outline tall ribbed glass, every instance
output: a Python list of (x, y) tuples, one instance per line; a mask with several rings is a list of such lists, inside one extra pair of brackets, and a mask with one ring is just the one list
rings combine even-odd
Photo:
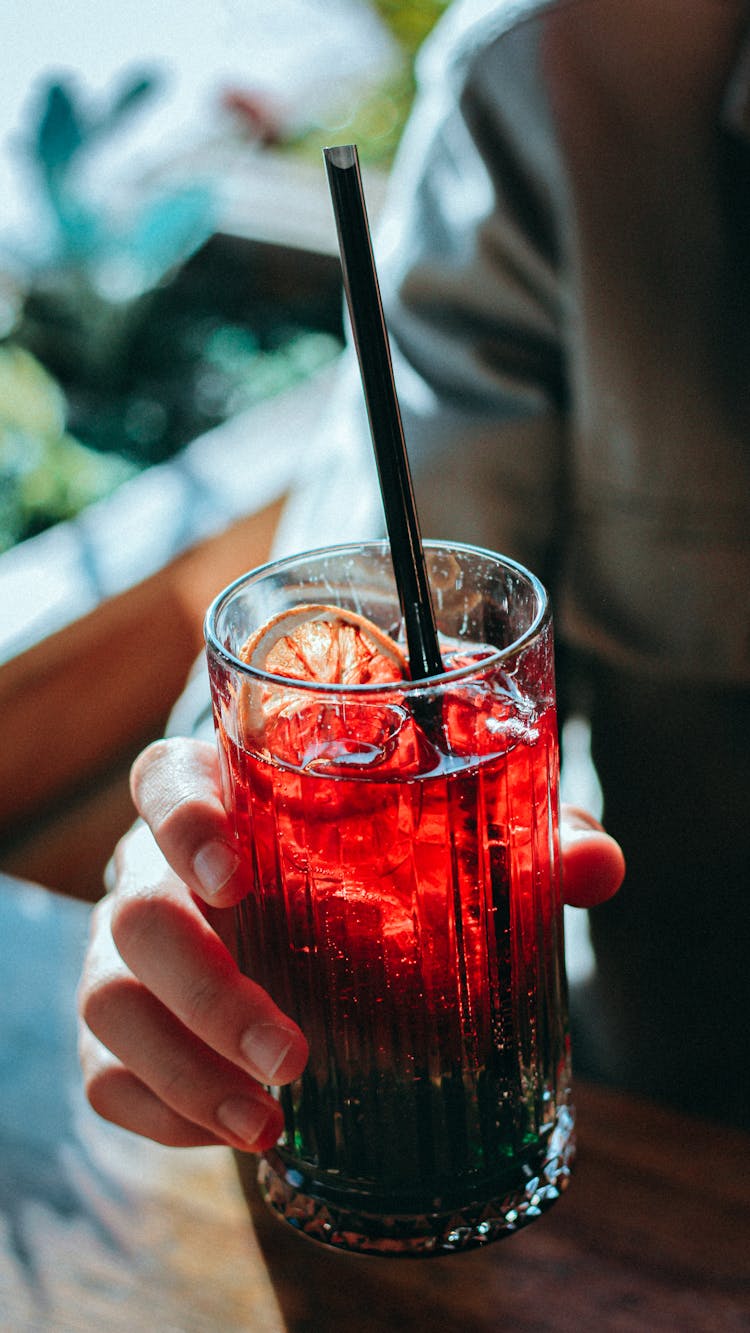
[(268, 1204), (297, 1229), (332, 1246), (374, 1254), (437, 1254), (474, 1247), (516, 1230), (550, 1206), (567, 1182), (573, 1150), (558, 834), (558, 758), (551, 621), (545, 591), (535, 577), (515, 563), (477, 548), (426, 543), (426, 557), (446, 673), (429, 681), (345, 686), (272, 676), (240, 659), (241, 646), (259, 625), (300, 604), (325, 603), (363, 614), (398, 642), (403, 629), (387, 544), (333, 548), (269, 565), (237, 581), (216, 599), (207, 616), (208, 659), (225, 792), (247, 878), (247, 892), (236, 913), (239, 963), (304, 1030), (311, 1050), (302, 1079), (279, 1092), (287, 1126), (279, 1144), (260, 1161), (259, 1180)]

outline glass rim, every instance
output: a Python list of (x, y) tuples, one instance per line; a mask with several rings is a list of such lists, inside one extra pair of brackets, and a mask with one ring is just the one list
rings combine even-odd
[(327, 556), (345, 556), (370, 551), (385, 555), (391, 547), (386, 539), (327, 545), (272, 559), (240, 575), (220, 591), (209, 604), (204, 621), (204, 636), (207, 649), (234, 671), (259, 683), (316, 694), (362, 696), (403, 694), (439, 688), (486, 672), (528, 647), (544, 630), (550, 619), (549, 596), (542, 581), (520, 562), (484, 547), (459, 542), (428, 539), (423, 542), (425, 551), (442, 551), (475, 554), (487, 558), (526, 579), (537, 598), (537, 611), (527, 629), (504, 648), (495, 648), (479, 661), (416, 680), (404, 679), (381, 683), (347, 684), (302, 680), (277, 674), (243, 661), (220, 641), (216, 628), (219, 615), (239, 589), (305, 561)]

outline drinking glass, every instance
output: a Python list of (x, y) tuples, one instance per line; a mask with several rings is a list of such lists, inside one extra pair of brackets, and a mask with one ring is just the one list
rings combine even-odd
[(434, 1255), (476, 1247), (515, 1231), (546, 1210), (567, 1184), (574, 1149), (558, 839), (558, 759), (551, 618), (545, 590), (535, 576), (509, 559), (466, 545), (426, 542), (425, 556), (446, 672), (426, 680), (346, 685), (275, 676), (241, 658), (243, 644), (260, 625), (301, 605), (328, 604), (365, 616), (398, 643), (404, 634), (387, 542), (335, 547), (275, 562), (241, 577), (217, 597), (206, 616), (206, 642), (224, 791), (248, 885), (236, 912), (238, 962), (302, 1028), (310, 1046), (309, 1062), (301, 1079), (277, 1092), (286, 1126), (279, 1143), (259, 1159), (260, 1190), (275, 1213), (309, 1237), (344, 1250), (391, 1255)]

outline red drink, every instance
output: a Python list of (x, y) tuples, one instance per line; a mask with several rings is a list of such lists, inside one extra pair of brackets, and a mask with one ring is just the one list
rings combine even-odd
[(549, 1206), (567, 1180), (571, 1118), (566, 1108), (569, 1079), (557, 841), (557, 748), (549, 620), (545, 620), (521, 654), (502, 658), (491, 645), (444, 655), (449, 674), (427, 692), (401, 683), (368, 691), (324, 691), (284, 685), (286, 703), (264, 729), (241, 727), (225, 664), (211, 659), (213, 689), (228, 791), (249, 888), (239, 910), (240, 963), (303, 1028), (310, 1044), (309, 1064), (300, 1082), (280, 1092), (287, 1131), (260, 1171), (268, 1199), (289, 1220), (328, 1243), (371, 1252), (432, 1253), (478, 1245), (514, 1229)]

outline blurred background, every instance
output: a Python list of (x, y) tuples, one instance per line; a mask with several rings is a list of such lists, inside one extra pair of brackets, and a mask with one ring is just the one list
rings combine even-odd
[(307, 375), (336, 354), (342, 331), (314, 265), (296, 292), (267, 255), (268, 273), (248, 247), (216, 243), (219, 236), (327, 250), (320, 231), (331, 223), (308, 198), (320, 194), (320, 147), (328, 141), (357, 140), (364, 166), (386, 172), (411, 102), (414, 53), (445, 5), (442, 0), (223, 0), (209, 7), (194, 0), (153, 5), (139, 0), (127, 6), (78, 0), (54, 7), (45, 0), (5, 0), (0, 104), (0, 551), (7, 550), (107, 494), (140, 469), (172, 457), (199, 433)]
[[(182, 0), (178, 3), (5, 0), (0, 112), (0, 660), (0, 699), (5, 739), (0, 764), (0, 868), (86, 898), (99, 897), (103, 864), (132, 817), (126, 774), (137, 748), (160, 733), (201, 644), (202, 611), (219, 586), (268, 555), (286, 488), (322, 415), (343, 340), (340, 265), (320, 148), (328, 142), (357, 142), (373, 217), (413, 99), (415, 56), (448, 0)], [(588, 738), (574, 718), (566, 731), (566, 795), (598, 812), (602, 799), (588, 758)], [(579, 974), (592, 966), (581, 913), (567, 923)]]
[(91, 901), (102, 893), (102, 870), (117, 839), (132, 821), (127, 772), (137, 751), (162, 731), (202, 644), (202, 619), (208, 601), (229, 579), (267, 558), (287, 491), (328, 401), (343, 340), (343, 299), (335, 227), (320, 153), (326, 142), (357, 142), (373, 221), (414, 92), (414, 55), (445, 7), (445, 0), (167, 0), (105, 1), (3, 0), (0, 65), (0, 538), (0, 870)]

